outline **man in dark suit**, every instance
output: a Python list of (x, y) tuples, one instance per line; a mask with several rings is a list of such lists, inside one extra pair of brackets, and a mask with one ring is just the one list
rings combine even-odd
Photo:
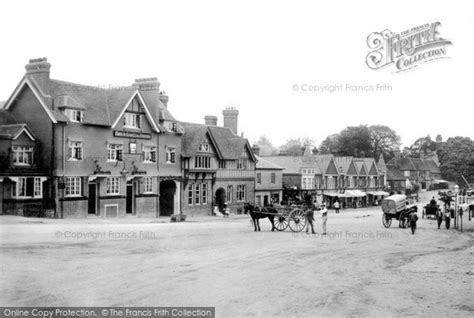
[(415, 233), (416, 225), (417, 219), (418, 221), (418, 217), (416, 213), (417, 212), (411, 212), (408, 217), (410, 224), (411, 229), (412, 231), (412, 235), (416, 234)]

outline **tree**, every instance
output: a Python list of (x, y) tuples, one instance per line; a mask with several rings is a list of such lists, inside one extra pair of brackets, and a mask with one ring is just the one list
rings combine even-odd
[(474, 141), (467, 137), (461, 137), (448, 138), (447, 140), (437, 152), (440, 164), (440, 169), (444, 179), (457, 181), (461, 185), (467, 186), (461, 177), (461, 173), (469, 182), (474, 182)]
[(319, 152), (323, 154), (338, 154), (339, 152), (340, 147), (339, 142), (339, 134), (332, 134), (334, 135), (329, 135), (321, 144), (319, 148)]
[(309, 146), (314, 148), (314, 140), (310, 138), (306, 137), (302, 137), (304, 138), (291, 138), (287, 140), (285, 144), (282, 145), (279, 149), (281, 154), (298, 156), (303, 154), (305, 148)]
[(401, 138), (394, 130), (387, 126), (381, 125), (374, 125), (369, 127), (370, 136), (371, 136), (372, 149), (374, 157), (377, 158), (381, 154), (383, 154), (385, 158), (389, 158), (395, 149), (399, 147), (401, 143)]
[(338, 138), (339, 148), (338, 155), (349, 156), (359, 156), (363, 152), (365, 156), (373, 156), (373, 146), (371, 142), (371, 134), (368, 126), (361, 125), (359, 126), (350, 126), (341, 131)]
[(425, 136), (427, 137), (422, 137), (417, 139), (406, 151), (406, 155), (410, 157), (417, 158), (419, 158), (427, 156), (435, 151), (436, 151), (437, 146), (436, 142), (431, 139), (430, 135)]
[(268, 156), (277, 154), (277, 148), (273, 146), (273, 145), (269, 139), (264, 135), (262, 135), (257, 141), (255, 144), (257, 144), (260, 149), (260, 155), (264, 156)]

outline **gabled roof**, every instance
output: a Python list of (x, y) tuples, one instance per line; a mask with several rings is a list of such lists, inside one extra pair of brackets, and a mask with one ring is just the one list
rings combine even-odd
[(347, 175), (348, 174), (352, 174), (357, 175), (357, 171), (353, 162), (353, 157), (349, 156), (335, 156), (334, 159), (337, 169), (338, 167), (339, 173)]
[(364, 162), (367, 169), (367, 174), (370, 175), (378, 175), (377, 165), (376, 164), (374, 158), (361, 158)]
[(0, 101), (0, 109), (3, 109), (4, 105), (5, 105), (6, 101)]
[(206, 135), (212, 142), (217, 152), (219, 159), (226, 160), (234, 160), (239, 159), (244, 151), (247, 151), (252, 161), (256, 161), (255, 155), (253, 153), (247, 139), (235, 135), (228, 127), (208, 126), (201, 124), (181, 122), (180, 123), (185, 129), (183, 137), (183, 156), (194, 156), (198, 149), (200, 140)]
[(314, 157), (309, 158), (302, 156), (269, 156), (263, 158), (268, 161), (274, 164), (283, 168), (284, 168), (283, 174), (301, 174), (302, 172), (301, 170), (305, 168), (310, 168), (315, 170), (315, 174), (322, 175), (320, 167)]
[(386, 165), (387, 169), (387, 181), (404, 181), (406, 178), (400, 170), (393, 165), (388, 164)]
[[(411, 158), (400, 158), (399, 166), (399, 170), (417, 170), (417, 169)], [(393, 158), (386, 164), (395, 165), (396, 165), (395, 160), (395, 158)]]
[(262, 157), (258, 156), (256, 156), (257, 160), (256, 167), (257, 171), (258, 169), (265, 170), (285, 170), (282, 167)]
[[(400, 159), (399, 171), (400, 170), (410, 170), (429, 171), (433, 173), (440, 173), (440, 170), (438, 165), (434, 160), (430, 159), (424, 159), (405, 157)], [(388, 163), (387, 165), (389, 164), (395, 166), (395, 159), (391, 159)]]
[(55, 112), (50, 106), (52, 102), (51, 96), (46, 95), (40, 90), (38, 85), (33, 78), (28, 78), (30, 77), (23, 76), (19, 83), (15, 89), (12, 94), (6, 102), (4, 106), (4, 109), (8, 110), (25, 87), (29, 87), (53, 123), (60, 121), (66, 117), (63, 116), (59, 116), (60, 112)]
[(364, 160), (360, 160), (360, 158), (356, 158), (358, 159), (354, 159), (354, 163), (357, 169), (358, 175), (362, 175), (366, 176), (368, 173), (367, 174), (367, 169), (365, 165)]
[[(122, 89), (117, 89), (113, 88), (107, 89), (100, 87), (85, 85), (59, 80), (50, 79), (50, 95), (45, 95), (31, 76), (24, 76), (6, 103), (4, 108), (8, 109), (13, 103), (24, 87), (28, 86), (37, 98), (53, 122), (56, 123), (59, 121), (68, 122), (68, 118), (59, 109), (69, 108), (83, 110), (84, 114), (83, 123), (86, 124), (104, 126), (111, 126), (118, 121), (120, 117), (131, 101), (135, 97), (139, 98), (142, 103), (151, 125), (156, 131), (160, 131), (154, 118), (159, 118), (159, 113), (158, 109), (167, 107), (151, 104), (152, 100), (147, 94), (147, 98), (143, 98), (143, 92), (139, 91), (136, 87), (126, 87)], [(167, 119), (172, 117), (169, 111), (165, 110)], [(159, 94), (155, 90), (154, 94)]]
[(336, 168), (337, 170), (337, 166), (334, 161), (334, 156), (331, 154), (326, 154), (324, 155), (316, 155), (312, 156), (318, 165), (320, 170), (323, 173), (321, 174), (326, 174), (332, 163)]
[(218, 157), (223, 158), (216, 146), (215, 142), (209, 134), (206, 126), (197, 124), (181, 122), (181, 123), (185, 128), (185, 132), (182, 138), (182, 155), (185, 157), (191, 157), (195, 155), (198, 151), (200, 143), (204, 140), (209, 139), (213, 145), (214, 149), (216, 149)]
[(434, 160), (430, 159), (425, 159), (425, 164), (431, 173), (441, 173), (439, 166)]
[(26, 124), (9, 124), (7, 125), (0, 125), (0, 139), (5, 139), (14, 140), (18, 138), (22, 133), (24, 133), (31, 139), (29, 140), (35, 141), (36, 139), (32, 132), (29, 129)]

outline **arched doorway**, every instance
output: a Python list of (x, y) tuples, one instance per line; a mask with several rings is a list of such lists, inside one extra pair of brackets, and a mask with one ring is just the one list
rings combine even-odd
[(222, 211), (224, 207), (224, 205), (226, 201), (226, 193), (224, 189), (223, 188), (219, 188), (216, 190), (215, 197), (215, 203), (218, 207), (220, 211)]
[(169, 216), (174, 214), (174, 196), (176, 192), (176, 183), (172, 180), (165, 180), (160, 183), (160, 201), (159, 206), (160, 216)]

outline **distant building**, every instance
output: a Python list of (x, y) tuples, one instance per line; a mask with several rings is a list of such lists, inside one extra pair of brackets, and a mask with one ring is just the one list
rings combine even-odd
[[(283, 168), (257, 155), (255, 186), (255, 203), (259, 206), (266, 206), (272, 203), (280, 203), (283, 198), (282, 194), (283, 188), (282, 180), (283, 182)], [(259, 149), (254, 145), (253, 150), (255, 154), (259, 154)]]
[(418, 158), (402, 157), (400, 151), (396, 151), (394, 157), (386, 164), (391, 166), (392, 172), (394, 168), (399, 169), (403, 176), (407, 179), (413, 184), (417, 185), (422, 189), (428, 189), (432, 185), (435, 180), (441, 179), (441, 172), (439, 166), (434, 159), (422, 159)]

